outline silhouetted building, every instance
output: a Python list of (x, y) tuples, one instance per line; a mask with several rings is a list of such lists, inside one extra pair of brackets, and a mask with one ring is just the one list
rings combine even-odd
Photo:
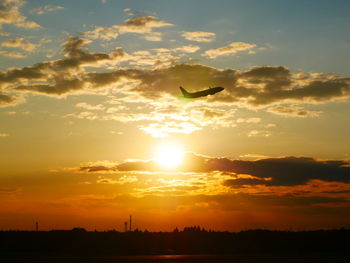
[(190, 227), (184, 227), (183, 233), (184, 232), (205, 232), (207, 231), (203, 228), (202, 230), (200, 227), (201, 226), (194, 226)]
[(79, 232), (86, 232), (86, 229), (84, 228), (76, 227), (74, 228), (70, 231)]

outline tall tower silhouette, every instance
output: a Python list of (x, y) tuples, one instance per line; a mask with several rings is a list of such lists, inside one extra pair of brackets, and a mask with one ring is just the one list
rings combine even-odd
[(130, 215), (129, 229), (130, 233), (132, 230), (132, 215)]
[(125, 232), (129, 231), (128, 230), (128, 222), (124, 222)]
[(39, 230), (39, 223), (37, 222), (35, 222), (36, 232), (40, 231)]

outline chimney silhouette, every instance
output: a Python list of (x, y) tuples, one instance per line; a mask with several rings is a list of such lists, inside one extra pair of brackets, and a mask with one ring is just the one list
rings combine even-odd
[(36, 230), (37, 233), (39, 230), (39, 226), (38, 222), (35, 222)]
[(124, 222), (125, 232), (129, 231), (128, 230), (128, 222)]
[(131, 232), (132, 230), (132, 215), (130, 215), (129, 231)]

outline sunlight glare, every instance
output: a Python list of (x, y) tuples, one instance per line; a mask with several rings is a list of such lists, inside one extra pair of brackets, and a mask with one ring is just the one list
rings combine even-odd
[(183, 151), (182, 151), (180, 146), (171, 144), (167, 144), (159, 147), (155, 157), (156, 162), (162, 167), (168, 169), (174, 169), (180, 165), (182, 163), (183, 159)]

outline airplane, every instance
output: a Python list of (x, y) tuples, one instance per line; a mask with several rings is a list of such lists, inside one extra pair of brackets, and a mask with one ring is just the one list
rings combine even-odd
[(210, 95), (212, 95), (221, 91), (225, 89), (222, 87), (217, 87), (211, 88), (197, 92), (195, 92), (191, 93), (187, 91), (182, 87), (181, 86), (179, 87), (181, 91), (184, 98), (189, 98), (187, 99), (202, 97)]

